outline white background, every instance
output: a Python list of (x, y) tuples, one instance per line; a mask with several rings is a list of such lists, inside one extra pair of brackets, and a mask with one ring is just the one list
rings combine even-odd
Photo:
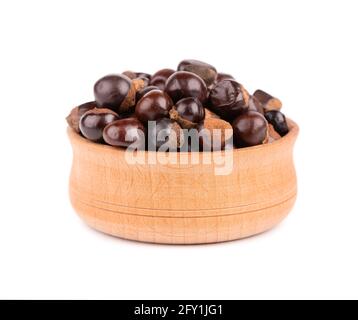
[[(358, 298), (358, 208), (357, 199), (358, 161), (357, 152), (358, 128), (357, 79), (358, 71), (357, 18), (358, 10), (357, 1), (185, 1), (15, 1), (0, 1), (0, 90), (1, 105), (0, 228), (0, 298), (117, 298), (121, 299), (194, 298)], [(92, 99), (92, 85), (103, 75), (128, 69), (150, 72), (166, 67), (174, 68), (183, 58), (197, 58), (215, 65), (219, 70), (231, 73), (251, 91), (261, 88), (279, 97), (284, 103), (284, 112), (300, 124), (301, 132), (294, 151), (299, 181), (299, 194), (295, 208), (283, 223), (270, 232), (245, 240), (216, 245), (194, 246), (168, 246), (137, 243), (118, 239), (95, 232), (82, 223), (71, 207), (68, 196), (68, 180), (72, 156), (64, 118), (73, 106)]]

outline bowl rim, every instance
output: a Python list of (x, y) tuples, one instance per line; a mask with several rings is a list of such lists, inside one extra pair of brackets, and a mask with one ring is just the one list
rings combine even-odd
[[(211, 151), (210, 154), (221, 154), (226, 152), (243, 153), (266, 149), (277, 145), (291, 142), (296, 140), (299, 132), (299, 127), (296, 122), (288, 118), (286, 118), (289, 128), (289, 132), (284, 136), (279, 139), (269, 143), (248, 147), (241, 148), (237, 148), (226, 150)], [(97, 143), (87, 139), (82, 136), (73, 129), (67, 125), (67, 133), (71, 141), (72, 142), (76, 141), (77, 142), (91, 147), (92, 148), (97, 148), (103, 150), (113, 151), (123, 153), (128, 149), (125, 148), (112, 146), (110, 145)], [(181, 154), (189, 154), (197, 153), (202, 154), (205, 152), (199, 151), (182, 151), (176, 153)], [(144, 150), (140, 152), (149, 153), (158, 153), (158, 151), (152, 151)]]

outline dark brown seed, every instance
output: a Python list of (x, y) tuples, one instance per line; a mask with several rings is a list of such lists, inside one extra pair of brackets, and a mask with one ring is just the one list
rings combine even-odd
[(97, 106), (96, 102), (92, 101), (80, 105), (72, 109), (70, 113), (66, 118), (68, 125), (78, 133), (80, 133), (79, 124), (80, 119), (83, 114), (88, 111), (97, 107)]
[(265, 143), (268, 141), (268, 124), (264, 116), (257, 112), (252, 111), (248, 111), (235, 119), (232, 124), (234, 136), (234, 140), (235, 144), (239, 147), (244, 147), (253, 146)]
[(175, 71), (176, 70), (170, 69), (162, 69), (153, 74), (153, 75), (150, 80), (150, 83), (148, 83), (152, 86), (157, 86), (160, 90), (164, 90), (166, 81)]
[(138, 119), (145, 124), (149, 121), (153, 121), (165, 117), (169, 117), (169, 111), (173, 104), (169, 96), (164, 92), (160, 90), (152, 90), (144, 95), (138, 102), (135, 109), (135, 113)]
[(165, 92), (173, 99), (174, 103), (184, 98), (190, 97), (197, 98), (202, 104), (207, 98), (207, 88), (205, 83), (200, 77), (193, 73), (184, 71), (177, 71), (169, 77), (166, 83)]
[(200, 122), (204, 120), (205, 116), (205, 110), (200, 101), (196, 98), (188, 97), (190, 98), (185, 98), (178, 101), (175, 105), (170, 112), (170, 118), (178, 122), (183, 128), (193, 128)]
[(277, 98), (276, 98), (265, 92), (261, 90), (256, 90), (253, 95), (261, 102), (263, 107), (266, 110), (264, 111), (276, 110), (280, 110), (282, 106), (282, 102)]
[(277, 110), (273, 110), (265, 112), (265, 117), (269, 123), (273, 125), (275, 130), (282, 136), (286, 135), (289, 131), (289, 130), (285, 116), (283, 113)]
[(225, 80), (219, 81), (211, 91), (209, 98), (209, 102), (212, 110), (219, 115), (224, 119), (230, 122), (239, 115), (247, 111), (249, 106), (249, 95), (245, 88), (240, 84), (234, 80), (227, 79)]
[(120, 147), (129, 147), (139, 149), (145, 149), (145, 128), (139, 120), (135, 118), (127, 118), (115, 121), (105, 127), (103, 133), (103, 137), (105, 142), (110, 145)]
[(124, 75), (118, 74), (120, 75), (109, 75), (102, 78), (97, 81), (94, 86), (94, 92), (97, 104), (101, 107), (105, 107), (111, 109), (115, 111), (120, 111), (121, 104), (123, 103), (131, 89), (131, 79)]
[(103, 138), (103, 130), (105, 126), (111, 123), (119, 118), (118, 114), (109, 109), (103, 108), (95, 108), (88, 111), (81, 117), (79, 126), (81, 132), (83, 136), (92, 141), (101, 142)]
[(136, 94), (136, 98), (137, 102), (147, 93), (153, 90), (161, 90), (158, 87), (154, 86), (147, 86), (137, 92)]
[(215, 81), (217, 74), (216, 68), (211, 65), (201, 61), (192, 59), (187, 59), (189, 60), (184, 60), (179, 63), (177, 70), (180, 71), (186, 71), (191, 72), (197, 75), (201, 78), (203, 79), (207, 86), (209, 86)]

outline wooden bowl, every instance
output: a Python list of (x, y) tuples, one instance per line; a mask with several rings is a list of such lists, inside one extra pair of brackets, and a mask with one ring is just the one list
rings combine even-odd
[[(93, 228), (108, 234), (127, 239), (154, 243), (183, 244), (215, 243), (248, 237), (265, 231), (277, 225), (289, 212), (295, 202), (296, 194), (296, 176), (293, 161), (293, 148), (299, 129), (293, 121), (289, 121), (290, 132), (284, 137), (272, 143), (243, 149), (232, 150), (232, 172), (226, 175), (215, 175), (216, 169), (220, 167), (218, 162), (225, 152), (191, 153), (175, 154), (176, 161), (181, 156), (187, 156), (189, 160), (187, 164), (172, 162), (151, 164), (147, 161), (142, 164), (129, 164), (126, 158), (125, 150), (90, 142), (69, 128), (68, 133), (73, 149), (73, 164), (70, 179), (70, 196), (73, 207), (84, 221)], [(159, 153), (143, 151), (135, 155), (151, 157)], [(202, 163), (207, 155), (215, 157), (217, 162)]]

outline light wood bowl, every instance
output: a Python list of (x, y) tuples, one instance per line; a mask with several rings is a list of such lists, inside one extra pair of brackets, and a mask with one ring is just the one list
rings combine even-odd
[[(192, 244), (221, 242), (248, 237), (265, 231), (277, 225), (289, 212), (295, 202), (296, 194), (296, 176), (293, 161), (293, 147), (299, 131), (298, 127), (294, 122), (289, 120), (290, 132), (284, 137), (272, 143), (248, 148), (233, 150), (233, 169), (230, 175), (214, 175), (215, 164), (202, 164), (204, 153), (196, 153), (200, 161), (196, 164), (128, 164), (125, 158), (125, 150), (90, 142), (69, 128), (68, 133), (73, 149), (73, 164), (70, 179), (70, 196), (73, 207), (84, 221), (93, 228), (108, 234), (127, 239), (154, 243), (177, 244)], [(220, 151), (211, 154), (222, 155)], [(147, 155), (151, 152), (142, 151)], [(186, 153), (191, 158), (192, 153)]]

